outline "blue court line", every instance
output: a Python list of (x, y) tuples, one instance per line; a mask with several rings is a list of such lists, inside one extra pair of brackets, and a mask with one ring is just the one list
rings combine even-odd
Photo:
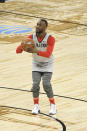
[[(3, 29), (9, 29), (22, 28), (30, 28), (27, 26), (17, 26), (19, 25), (15, 26), (11, 26), (5, 25), (1, 26), (0, 24), (0, 28)], [(32, 29), (32, 28), (31, 27), (31, 29)]]
[(10, 28), (6, 27), (0, 27), (2, 30), (13, 29), (18, 29), (22, 28), (27, 29), (31, 29), (33, 28), (25, 27), (8, 27)]
[(7, 25), (3, 26), (0, 25), (1, 30), (3, 28), (10, 28), (14, 27), (15, 28), (14, 26), (5, 26)]
[(12, 26), (8, 25), (10, 26), (2, 25), (2, 27), (0, 27), (1, 28), (0, 33), (3, 33), (8, 34), (12, 33), (12, 32), (16, 34), (21, 33), (29, 32), (32, 31), (32, 28), (30, 28), (26, 26), (20, 26), (22, 25), (18, 26), (18, 25), (14, 27), (15, 26)]
[(5, 27), (0, 27), (0, 29), (3, 29), (7, 27)]
[(33, 30), (23, 30), (25, 31), (14, 32), (14, 34), (24, 33), (32, 31)]
[(18, 30), (13, 30), (2, 32), (6, 34), (14, 33), (15, 34), (28, 32), (33, 31), (30, 29), (22, 29), (20, 30), (16, 31)]
[[(16, 28), (7, 28), (0, 30), (0, 34), (1, 33), (5, 31), (15, 29), (16, 31)], [(18, 29), (19, 29), (19, 28), (18, 27)]]
[(4, 26), (2, 27), (0, 27), (0, 29), (10, 29), (21, 28), (30, 28), (28, 27), (14, 27), (12, 26), (13, 27), (8, 26), (10, 27), (6, 26), (8, 27)]

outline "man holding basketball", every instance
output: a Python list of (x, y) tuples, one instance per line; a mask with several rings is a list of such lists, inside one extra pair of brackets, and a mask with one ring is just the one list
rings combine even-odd
[[(33, 83), (32, 90), (33, 94), (34, 108), (32, 111), (32, 114), (38, 114), (40, 110), (39, 103), (39, 93), (40, 87), (39, 87), (41, 79), (42, 78), (43, 87), (45, 92), (46, 92), (48, 99), (49, 97), (50, 105), (50, 109), (49, 114), (52, 115), (56, 114), (56, 108), (55, 101), (54, 99), (52, 86), (50, 81), (51, 81), (53, 69), (53, 56), (52, 54), (55, 42), (55, 41), (54, 37), (50, 35), (47, 33), (46, 32), (47, 26), (48, 28), (48, 24), (47, 20), (43, 19), (40, 19), (37, 23), (36, 28), (36, 30), (35, 34), (31, 35), (30, 35), (27, 37), (33, 39), (33, 40), (35, 44), (35, 48), (34, 48), (29, 52), (32, 53), (32, 77)], [(21, 46), (18, 46), (16, 52), (18, 53), (22, 53)]]

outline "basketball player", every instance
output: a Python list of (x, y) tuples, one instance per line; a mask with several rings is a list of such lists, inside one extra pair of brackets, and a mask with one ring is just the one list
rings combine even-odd
[[(53, 70), (53, 56), (52, 54), (55, 42), (55, 38), (51, 35), (50, 35), (46, 32), (47, 26), (48, 28), (48, 23), (46, 19), (40, 19), (37, 23), (36, 27), (36, 31), (35, 34), (27, 36), (29, 37), (27, 38), (30, 38), (34, 40), (35, 44), (35, 48), (31, 50), (32, 56), (32, 76), (33, 84), (32, 89), (33, 93), (34, 109), (32, 110), (32, 114), (38, 114), (40, 110), (39, 103), (39, 93), (40, 87), (39, 87), (41, 79), (42, 78), (43, 87), (45, 92), (46, 92), (48, 99), (49, 97), (50, 105), (50, 109), (49, 114), (52, 115), (56, 114), (56, 109), (55, 100), (53, 95), (53, 91), (51, 83), (52, 74)], [(18, 46), (16, 52), (18, 53), (22, 53), (21, 46)]]

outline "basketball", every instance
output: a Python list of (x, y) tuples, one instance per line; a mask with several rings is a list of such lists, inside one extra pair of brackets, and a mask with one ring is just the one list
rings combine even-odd
[(23, 40), (21, 44), (22, 48), (24, 51), (28, 51), (34, 48), (35, 46), (35, 44), (33, 40), (29, 38), (26, 38), (28, 39)]

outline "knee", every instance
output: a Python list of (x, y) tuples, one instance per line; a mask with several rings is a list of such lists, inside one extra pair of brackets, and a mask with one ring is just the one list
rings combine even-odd
[(32, 91), (34, 92), (39, 91), (40, 87), (39, 86), (39, 82), (33, 82)]
[(36, 81), (37, 82), (33, 82), (33, 87), (38, 87), (40, 82)]
[(43, 87), (50, 87), (51, 85), (52, 84), (48, 81), (43, 81)]
[(46, 92), (50, 92), (48, 91), (52, 90), (52, 87), (50, 82), (43, 82), (43, 87)]

